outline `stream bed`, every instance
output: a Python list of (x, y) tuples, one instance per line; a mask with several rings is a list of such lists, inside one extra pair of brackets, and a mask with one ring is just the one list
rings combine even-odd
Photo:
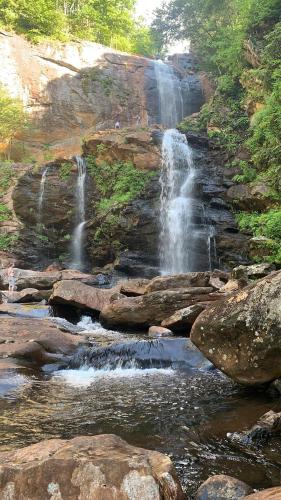
[(3, 372), (0, 381), (0, 451), (9, 450), (53, 437), (69, 438), (79, 435), (110, 433), (117, 434), (131, 444), (169, 454), (190, 499), (200, 484), (212, 474), (225, 473), (243, 480), (257, 488), (264, 488), (281, 483), (281, 439), (271, 440), (265, 448), (251, 452), (243, 452), (235, 448), (227, 439), (227, 433), (246, 429), (252, 426), (261, 415), (270, 409), (281, 411), (281, 402), (265, 393), (251, 391), (237, 386), (202, 359), (186, 339), (144, 340), (136, 336), (117, 335), (118, 342), (112, 343), (113, 333), (102, 329), (88, 319), (84, 323), (86, 335), (96, 335), (95, 345), (74, 358), (68, 369), (59, 370), (55, 366), (42, 372), (27, 370), (7, 373)]

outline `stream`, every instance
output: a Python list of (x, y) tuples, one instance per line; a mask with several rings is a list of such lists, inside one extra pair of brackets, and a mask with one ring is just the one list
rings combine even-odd
[[(225, 473), (243, 480), (257, 488), (264, 488), (281, 483), (281, 439), (271, 440), (265, 448), (248, 453), (236, 449), (226, 438), (227, 433), (247, 429), (264, 413), (270, 409), (281, 411), (281, 403), (267, 394), (240, 388), (210, 365), (188, 339), (179, 338), (152, 340), (139, 335), (107, 331), (87, 316), (78, 324), (92, 344), (75, 354), (66, 370), (49, 364), (40, 371), (20, 369), (16, 372), (2, 372), (0, 387), (1, 422), (0, 431), (0, 451), (9, 450), (50, 438), (69, 438), (79, 435), (89, 435), (107, 433), (117, 434), (131, 444), (165, 453), (171, 457), (188, 497), (192, 497), (199, 485), (212, 474)], [(46, 317), (46, 310), (40, 313)]]

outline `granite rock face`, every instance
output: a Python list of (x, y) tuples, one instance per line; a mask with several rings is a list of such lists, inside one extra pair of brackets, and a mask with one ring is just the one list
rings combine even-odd
[(135, 500), (139, 499), (154, 500), (182, 500), (186, 498), (177, 478), (170, 459), (166, 456), (160, 453), (131, 446), (115, 435), (99, 435), (97, 436), (78, 436), (71, 440), (51, 439), (12, 452), (0, 454), (1, 475), (0, 490), (0, 498), (42, 500), (46, 498), (70, 500), (74, 499), (87, 500), (93, 499), (106, 500)]
[(191, 340), (211, 362), (235, 381), (248, 385), (260, 385), (281, 377), (280, 359), (281, 347), (280, 335), (281, 317), (280, 295), (281, 291), (281, 272), (277, 271), (231, 295), (217, 304), (211, 306), (198, 317), (191, 330)]
[[(15, 157), (22, 154), (22, 140), (29, 155), (43, 161), (48, 156), (65, 158), (81, 152), (81, 138), (92, 132), (113, 128), (117, 118), (120, 122), (122, 127), (135, 126), (140, 115), (140, 126), (146, 127), (154, 123), (159, 123), (159, 103), (154, 61), (144, 57), (132, 56), (92, 42), (44, 42), (33, 45), (22, 37), (1, 31), (0, 36), (0, 56), (2, 63), (0, 70), (0, 83), (4, 85), (12, 95), (22, 99), (30, 115), (32, 123), (32, 130), (21, 137), (15, 145), (13, 153)], [(187, 54), (176, 61), (170, 61), (183, 93), (183, 114), (187, 115), (199, 109), (203, 101), (200, 78), (195, 72), (195, 61), (193, 55)]]

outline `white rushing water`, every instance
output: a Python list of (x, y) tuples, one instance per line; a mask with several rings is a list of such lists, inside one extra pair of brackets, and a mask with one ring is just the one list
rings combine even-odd
[(160, 262), (162, 274), (174, 274), (188, 272), (191, 268), (191, 256), (189, 252), (190, 245), (193, 237), (192, 226), (192, 193), (194, 185), (195, 170), (193, 166), (192, 150), (188, 145), (187, 141), (184, 135), (173, 129), (165, 131), (162, 144), (162, 167), (160, 181), (161, 186), (160, 221), (161, 225), (160, 242)]
[(84, 265), (83, 251), (84, 237), (84, 231), (86, 223), (85, 218), (85, 193), (86, 167), (86, 163), (84, 159), (80, 156), (76, 156), (75, 158), (77, 165), (78, 173), (76, 189), (76, 219), (77, 223), (74, 229), (72, 240), (72, 262), (71, 267), (77, 269), (82, 270)]
[(68, 369), (55, 372), (53, 379), (59, 382), (63, 382), (76, 387), (88, 387), (102, 379), (128, 379), (140, 377), (155, 376), (173, 376), (177, 372), (170, 368), (151, 368), (141, 369), (135, 366), (133, 359), (131, 365), (132, 366), (126, 368), (119, 366), (113, 369), (105, 365), (102, 369), (98, 369), (86, 366), (78, 369)]
[(45, 186), (48, 172), (49, 168), (48, 167), (44, 169), (41, 178), (40, 187), (38, 201), (38, 222), (41, 223), (42, 219), (42, 211), (44, 198), (45, 190)]
[(183, 118), (183, 101), (180, 82), (171, 66), (160, 60), (154, 62), (155, 73), (157, 82), (159, 101), (159, 113), (160, 123), (165, 127), (171, 128), (177, 125)]

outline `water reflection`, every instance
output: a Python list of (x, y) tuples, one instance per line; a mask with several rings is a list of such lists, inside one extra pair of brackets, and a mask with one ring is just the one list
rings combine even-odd
[[(242, 479), (256, 487), (266, 487), (280, 483), (281, 441), (277, 439), (269, 442), (265, 450), (254, 455), (244, 453), (232, 447), (225, 437), (227, 432), (237, 431), (250, 427), (258, 417), (271, 408), (280, 411), (280, 404), (263, 394), (256, 394), (240, 389), (224, 377), (216, 372), (181, 372), (170, 369), (166, 370), (145, 370), (138, 376), (125, 377), (111, 376), (105, 373), (91, 379), (88, 384), (72, 384), (71, 377), (67, 379), (60, 375), (32, 375), (7, 395), (0, 398), (1, 415), (0, 438), (2, 451), (53, 437), (68, 438), (80, 434), (116, 433), (132, 444), (168, 453), (172, 457), (184, 485), (191, 496), (200, 483), (213, 473), (226, 473)], [(79, 378), (81, 370), (72, 370)]]

